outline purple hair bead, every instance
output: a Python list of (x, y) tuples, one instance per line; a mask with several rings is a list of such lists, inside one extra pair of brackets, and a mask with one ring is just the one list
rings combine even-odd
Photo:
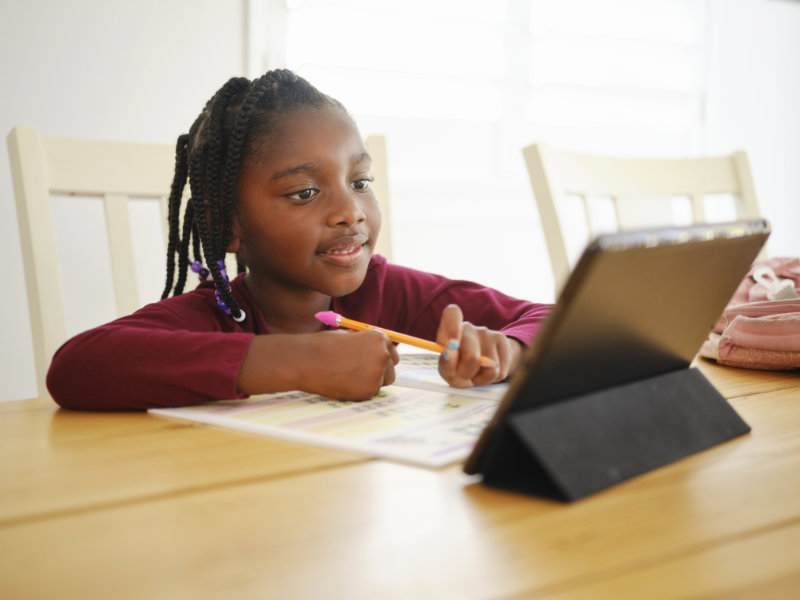
[[(232, 312), (225, 301), (220, 295), (218, 289), (215, 289), (215, 296), (219, 310), (231, 316), (233, 320), (239, 323), (243, 322), (246, 317), (245, 311), (240, 308), (240, 313), (238, 318), (233, 316)], [(213, 280), (209, 270), (203, 267), (199, 261), (192, 262), (190, 267), (193, 272), (197, 273), (201, 281), (209, 280)], [(223, 259), (216, 261), (225, 282), (229, 287), (229, 279), (225, 267), (225, 263)]]

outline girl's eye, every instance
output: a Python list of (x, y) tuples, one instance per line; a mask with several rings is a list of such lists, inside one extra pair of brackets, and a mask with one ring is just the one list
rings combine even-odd
[(288, 198), (294, 200), (303, 202), (309, 200), (317, 194), (317, 190), (311, 188), (307, 188), (287, 195)]
[(351, 184), (353, 188), (358, 191), (366, 191), (370, 189), (371, 184), (374, 180), (373, 176), (368, 178), (358, 179)]

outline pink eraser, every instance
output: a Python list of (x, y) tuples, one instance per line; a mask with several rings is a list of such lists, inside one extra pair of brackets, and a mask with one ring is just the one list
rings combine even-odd
[(338, 327), (339, 318), (342, 316), (333, 311), (323, 311), (315, 314), (315, 318), (316, 318), (324, 324), (333, 327)]

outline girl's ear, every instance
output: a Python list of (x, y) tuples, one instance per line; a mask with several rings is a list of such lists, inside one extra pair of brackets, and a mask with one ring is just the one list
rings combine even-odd
[(237, 253), (241, 248), (241, 229), (238, 218), (235, 214), (232, 220), (232, 235), (226, 250), (227, 253)]

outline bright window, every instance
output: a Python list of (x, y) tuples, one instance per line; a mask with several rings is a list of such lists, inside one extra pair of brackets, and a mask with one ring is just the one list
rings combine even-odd
[(364, 135), (385, 133), (388, 143), (395, 262), (480, 282), (531, 300), (552, 300), (552, 276), (520, 148), (538, 140), (574, 150), (624, 155), (679, 156), (702, 152), (707, 2), (690, 0), (512, 0), (497, 2), (470, 0), (309, 0), (305, 1), (253, 0), (283, 28), (280, 35), (253, 36), (251, 43), (259, 44), (267, 67), (286, 65), (344, 103), (354, 115)]

